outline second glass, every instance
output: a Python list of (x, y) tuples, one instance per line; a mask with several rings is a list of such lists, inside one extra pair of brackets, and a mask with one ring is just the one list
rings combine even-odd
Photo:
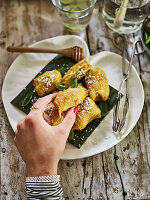
[(121, 34), (129, 34), (137, 31), (141, 28), (142, 24), (142, 23), (147, 15), (149, 14), (150, 0), (104, 0), (104, 7), (102, 13), (105, 21), (109, 28), (110, 28), (116, 32), (117, 32)]
[(52, 1), (54, 5), (58, 10), (62, 19), (64, 25), (69, 31), (74, 32), (80, 32), (84, 30), (88, 24), (91, 17), (94, 6), (96, 2), (96, 0), (52, 0)]

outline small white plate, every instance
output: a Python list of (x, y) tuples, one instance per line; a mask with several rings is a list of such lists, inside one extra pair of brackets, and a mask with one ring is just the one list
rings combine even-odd
[[(140, 79), (135, 69), (132, 65), (132, 67), (129, 79), (129, 99), (130, 105), (127, 117), (127, 121), (120, 138), (116, 137), (112, 131), (112, 111), (110, 112), (87, 140), (79, 150), (77, 148), (68, 143), (67, 144), (62, 158), (67, 160), (88, 157), (104, 151), (112, 147), (118, 143), (129, 134), (137, 122), (141, 114), (144, 102), (144, 92), (142, 84)], [(15, 130), (18, 122), (25, 117), (25, 114), (19, 110), (10, 103), (21, 91), (42, 68), (51, 60), (57, 55), (55, 54), (44, 54), (29, 53), (25, 54), (21, 54), (12, 64), (7, 73), (3, 84), (2, 93), (2, 98), (5, 109), (9, 120), (13, 130)], [(105, 71), (107, 75), (109, 84), (118, 90), (122, 75), (121, 68), (121, 56), (117, 55), (117, 54), (105, 51), (92, 56), (89, 55), (89, 51), (87, 46), (85, 42), (78, 36), (69, 35), (67, 36), (60, 36), (40, 41), (32, 45), (32, 47), (45, 48), (55, 49), (66, 48), (74, 46), (81, 46), (84, 50), (84, 55), (94, 67), (99, 67)]]

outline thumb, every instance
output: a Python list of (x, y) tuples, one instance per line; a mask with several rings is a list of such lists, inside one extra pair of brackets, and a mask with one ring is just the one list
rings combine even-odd
[(65, 130), (65, 131), (67, 135), (66, 136), (68, 137), (72, 127), (73, 127), (73, 125), (75, 121), (77, 112), (78, 112), (79, 106), (74, 106), (76, 107), (71, 108), (67, 113), (64, 119), (61, 123), (62, 124), (58, 125), (60, 127)]

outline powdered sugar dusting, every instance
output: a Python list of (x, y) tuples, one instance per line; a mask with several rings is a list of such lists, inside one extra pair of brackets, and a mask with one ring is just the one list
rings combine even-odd
[(95, 104), (93, 100), (90, 98), (86, 98), (83, 103), (79, 105), (79, 109), (77, 115), (79, 116), (77, 117), (82, 117), (84, 115), (88, 112), (89, 113), (91, 113), (93, 108)]
[(83, 78), (86, 74), (92, 67), (93, 66), (89, 64), (87, 60), (83, 59), (85, 60), (83, 60), (71, 67), (63, 78), (62, 82), (64, 82), (68, 81), (69, 78), (69, 81), (72, 77), (76, 77), (78, 80), (82, 80), (80, 79)]
[(54, 82), (56, 75), (56, 73), (51, 71), (51, 75), (50, 73), (48, 74), (49, 73), (41, 75), (38, 79), (39, 85), (40, 86), (46, 85), (45, 86), (47, 87), (43, 88), (46, 90), (50, 88), (48, 87), (52, 87), (51, 86)]

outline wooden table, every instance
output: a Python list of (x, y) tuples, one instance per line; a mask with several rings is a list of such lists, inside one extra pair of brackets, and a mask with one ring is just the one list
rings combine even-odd
[[(60, 161), (59, 168), (59, 172), (62, 177), (62, 185), (64, 189), (64, 199), (69, 200), (126, 200), (132, 199), (137, 200), (146, 200), (150, 199), (150, 57), (145, 53), (134, 57), (134, 64), (143, 83), (145, 95), (145, 101), (143, 111), (138, 122), (130, 134), (124, 140), (114, 147), (100, 154), (88, 158), (70, 161)], [(14, 45), (19, 46), (28, 45), (37, 41), (59, 35), (71, 34), (64, 29), (57, 12), (49, 0), (2, 0), (0, 10), (0, 76), (1, 86), (9, 67), (18, 54), (11, 54), (6, 51), (7, 45)], [(3, 106), (1, 101), (0, 106), (1, 145), (1, 200), (25, 200), (25, 196), (24, 183), (26, 172), (25, 166), (18, 153), (13, 141), (14, 133), (9, 123)], [(114, 34), (106, 26), (101, 15), (102, 2), (98, 1), (89, 25), (85, 31), (79, 35), (86, 40), (91, 54), (106, 50), (121, 54), (120, 50), (114, 45)], [(139, 33), (128, 36), (131, 43), (134, 41), (135, 37), (139, 37)]]

